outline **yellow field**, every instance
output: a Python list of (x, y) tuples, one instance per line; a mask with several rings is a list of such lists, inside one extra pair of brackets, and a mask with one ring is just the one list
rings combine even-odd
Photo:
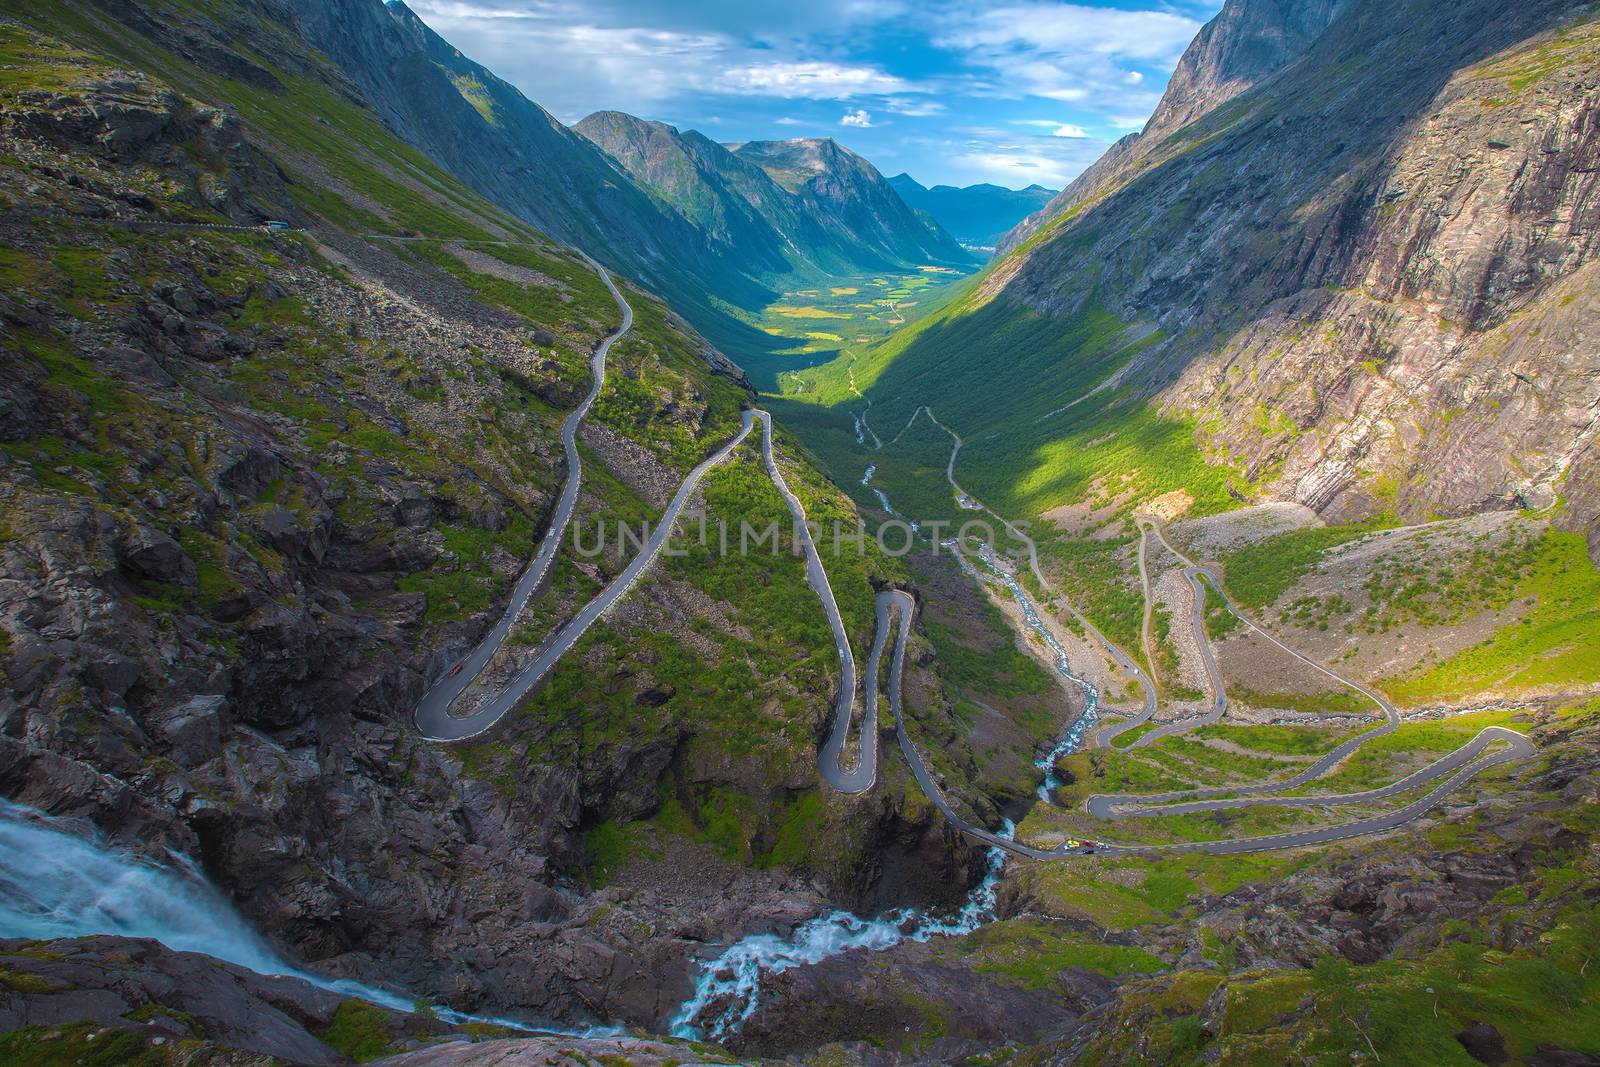
[(788, 318), (821, 319), (844, 319), (850, 316), (811, 306), (777, 305), (770, 308), (770, 312)]

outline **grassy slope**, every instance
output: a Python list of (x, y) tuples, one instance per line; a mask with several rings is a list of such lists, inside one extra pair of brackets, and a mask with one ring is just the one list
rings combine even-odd
[[(434, 521), (447, 555), (435, 565), (399, 577), (395, 588), (427, 598), (418, 648), (432, 648), (440, 628), (495, 610), (512, 579), (488, 560), (497, 551), (525, 561), (543, 534), (538, 508), (561, 477), (549, 450), (529, 446), (552, 440), (566, 407), (588, 388), (587, 348), (618, 320), (615, 304), (588, 265), (476, 196), (395, 137), (371, 114), (305, 74), (317, 61), (280, 66), (253, 52), (288, 88), (283, 95), (263, 93), (216, 76), (99, 21), (92, 8), (65, 5), (27, 14), (41, 28), (81, 43), (75, 50), (12, 28), (2, 28), (8, 88), (64, 87), (109, 67), (145, 67), (193, 100), (231, 105), (287, 173), (289, 193), (324, 241), (334, 234), (418, 232), (432, 239), (378, 246), (526, 324), (543, 375), (473, 353), (445, 363), (430, 351), (377, 350), (310, 316), (294, 293), (273, 303), (252, 297), (239, 322), (282, 332), (286, 344), (228, 367), (233, 386), (252, 409), (285, 420), (292, 438), (339, 493), (338, 522), (387, 535), (382, 505), (362, 489), (365, 464), (379, 460), (426, 482), (473, 469), (526, 507), (497, 528), (480, 525), (465, 505)], [(800, 563), (787, 552), (716, 561), (704, 552), (665, 564), (656, 581), (684, 582), (730, 605), (743, 638), (700, 618), (694, 625), (716, 652), (708, 658), (660, 631), (601, 625), (565, 663), (523, 717), (554, 726), (510, 756), (505, 744), (463, 750), (470, 771), (513, 791), (527, 761), (580, 762), (613, 741), (692, 735), (691, 768), (738, 762), (784, 775), (809, 762), (815, 723), (835, 680), (832, 644)], [(608, 381), (591, 415), (681, 473), (737, 429), (744, 392), (712, 372), (654, 299), (630, 292), (637, 319), (631, 335), (612, 349)], [(168, 249), (217, 257), (212, 283), (222, 293), (267, 289), (266, 267), (286, 250), (337, 280), (306, 239), (218, 233), (139, 235), (86, 223), (67, 232), (53, 262), (7, 250), (0, 261), (8, 285), (52, 302), (113, 305), (118, 294), (94, 288), (100, 248), (150, 248), (148, 284), (161, 281)], [(203, 428), (108, 379), (56, 339), (29, 339), (22, 354), (83, 398), (99, 438), (93, 445), (44, 435), (5, 444), (8, 452), (35, 465), (48, 491), (120, 507), (151, 486), (116, 486), (115, 435), (131, 413), (175, 440), (191, 438)], [(137, 599), (137, 611), (151, 615), (207, 608), (251, 581), (221, 525), (185, 531), (181, 539), (202, 564), (196, 590), (150, 585)], [(394, 380), (417, 409), (450, 409), (460, 395), (485, 395), (485, 406), (467, 413), (468, 433), (394, 432), (321, 384), (331, 374), (360, 395), (376, 377)], [(707, 507), (730, 520), (789, 517), (751, 448), (707, 481)], [(827, 562), (855, 645), (864, 650), (872, 628), (871, 578), (894, 579), (899, 570), (870, 553)], [(853, 507), (812, 470), (803, 449), (779, 433), (787, 476), (816, 522), (856, 524)], [(586, 517), (637, 521), (654, 513), (585, 448)], [(815, 825), (815, 804), (777, 796), (771, 843), (741, 857), (802, 864), (811, 838), (788, 824)], [(688, 784), (678, 808), (690, 826), (727, 825), (726, 811), (770, 803), (764, 788), (754, 801), (725, 787)], [(600, 587), (564, 554), (550, 587), (529, 613), (556, 620)], [(597, 695), (592, 683), (595, 658), (679, 691), (663, 709), (636, 707), (633, 686)], [(515, 281), (466, 265), (468, 251), (546, 277), (550, 285)], [(180, 195), (159, 203), (165, 217), (216, 221), (216, 216)], [(302, 493), (293, 477), (263, 494), (262, 506), (295, 505)], [(231, 659), (240, 655), (239, 643), (221, 626), (212, 640)], [(283, 566), (268, 548), (245, 544), (261, 558), (251, 568)], [(782, 678), (773, 707), (771, 677)]]

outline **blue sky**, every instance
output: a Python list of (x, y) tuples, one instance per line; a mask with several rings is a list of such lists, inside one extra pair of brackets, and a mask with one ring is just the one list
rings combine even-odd
[(598, 109), (616, 109), (702, 132), (722, 142), (828, 135), (871, 159), (888, 176), (905, 169), (925, 184), (1062, 185), (1096, 158), (1112, 140), (1143, 126), (1188, 40), (1220, 8), (1220, 0), (1084, 0), (1072, 4), (1041, 0), (598, 0), (408, 0), (411, 7), (443, 36), (569, 124)]

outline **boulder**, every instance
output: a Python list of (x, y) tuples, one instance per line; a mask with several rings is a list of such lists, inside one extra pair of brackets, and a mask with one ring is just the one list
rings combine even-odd
[(169, 743), (171, 758), (181, 766), (192, 767), (200, 765), (213, 757), (221, 746), (229, 703), (226, 697), (213, 694), (196, 696), (153, 714), (149, 724), (153, 732)]
[[(349, 1062), (314, 1033), (331, 1024), (348, 998), (295, 977), (263, 975), (200, 953), (175, 951), (155, 941), (112, 936), (93, 936), (51, 941), (0, 940), (0, 972), (9, 976), (0, 995), (0, 1030), (11, 1031), (27, 1026), (64, 1027), (87, 1023), (106, 1029), (131, 1031), (157, 1047), (174, 1041), (196, 1041), (296, 1064), (333, 1066)], [(402, 1040), (449, 1033), (450, 1027), (434, 1019), (364, 1004), (373, 1023)]]
[(99, 355), (99, 359), (107, 365), (113, 373), (127, 381), (142, 385), (150, 385), (166, 388), (176, 386), (176, 381), (152, 355), (140, 349), (125, 345), (110, 346)]
[(1468, 1054), (1481, 1063), (1494, 1067), (1498, 1067), (1508, 1061), (1509, 1057), (1503, 1038), (1497, 1029), (1492, 1024), (1484, 1022), (1471, 1022), (1461, 1031), (1454, 1036)]
[(78, 664), (84, 678), (93, 686), (119, 699), (132, 687), (139, 677), (141, 666), (137, 660), (113, 651), (95, 645), (79, 645)]
[(120, 547), (120, 556), (123, 566), (137, 576), (164, 582), (179, 582), (193, 585), (196, 573), (195, 565), (187, 556), (179, 543), (170, 536), (156, 529), (140, 524), (123, 537)]

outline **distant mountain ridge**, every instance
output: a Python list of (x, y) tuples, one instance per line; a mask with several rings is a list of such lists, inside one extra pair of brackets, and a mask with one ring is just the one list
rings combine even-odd
[(911, 209), (868, 161), (829, 139), (721, 145), (700, 134), (611, 110), (590, 115), (572, 128), (594, 143), (649, 193), (695, 228), (711, 245), (750, 257), (772, 272), (811, 271), (846, 273), (923, 264), (970, 264), (971, 256), (932, 220)]
[(984, 183), (963, 187), (944, 185), (925, 187), (905, 172), (888, 179), (890, 184), (909, 205), (928, 214), (968, 248), (992, 250), (1004, 235), (1025, 218), (1048, 203), (1059, 191), (1034, 184), (1020, 190)]
[(790, 140), (745, 142), (732, 149), (738, 157), (757, 164), (783, 187), (840, 224), (859, 239), (880, 246), (906, 262), (969, 263), (972, 257), (934, 220), (908, 206), (872, 163), (829, 138), (803, 138)]

